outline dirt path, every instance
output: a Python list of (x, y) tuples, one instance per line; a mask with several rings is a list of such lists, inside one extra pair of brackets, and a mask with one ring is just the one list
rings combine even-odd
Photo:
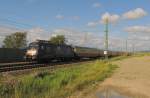
[(109, 78), (101, 85), (110, 85), (115, 87), (119, 87), (123, 89), (124, 91), (132, 94), (135, 94), (140, 95), (138, 94), (144, 95), (149, 97), (147, 98), (150, 98), (150, 56), (146, 56), (142, 57), (135, 57), (123, 60), (116, 62), (113, 63), (119, 65), (119, 69), (117, 69), (116, 73), (110, 78)]
[(119, 67), (116, 71), (111, 77), (107, 79), (102, 83), (101, 82), (98, 86), (98, 89), (90, 94), (89, 94), (85, 97), (86, 96), (80, 98), (98, 98), (96, 97), (95, 97), (95, 93), (101, 90), (102, 88), (110, 86), (115, 88), (119, 90), (123, 93), (125, 93), (129, 95), (134, 95), (134, 98), (150, 98), (150, 56), (146, 56), (142, 57), (134, 57), (126, 59), (120, 61), (114, 62), (112, 63), (119, 65)]

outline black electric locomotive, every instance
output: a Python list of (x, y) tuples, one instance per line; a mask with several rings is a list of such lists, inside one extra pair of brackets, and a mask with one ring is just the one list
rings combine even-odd
[(71, 46), (67, 45), (57, 45), (47, 42), (49, 41), (38, 40), (35, 42), (30, 43), (28, 48), (26, 52), (25, 59), (29, 61), (49, 61), (55, 59), (60, 60), (71, 59), (75, 57), (75, 55)]
[[(37, 40), (37, 41), (30, 43), (25, 55), (25, 59), (28, 61), (36, 61), (41, 62), (45, 61), (58, 60), (67, 60), (76, 59), (87, 58), (91, 58), (104, 57), (104, 50), (97, 49), (93, 48), (83, 47), (76, 47), (78, 46), (72, 47), (73, 46), (58, 44), (60, 45), (53, 44), (48, 41), (41, 40)], [(108, 56), (110, 57), (119, 56), (125, 54), (125, 52), (112, 51), (108, 51)]]

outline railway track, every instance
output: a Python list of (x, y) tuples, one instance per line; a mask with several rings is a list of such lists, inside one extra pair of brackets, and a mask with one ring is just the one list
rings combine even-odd
[(24, 65), (10, 65), (3, 67), (5, 66), (1, 67), (0, 68), (0, 72), (6, 72), (19, 70), (32, 69), (32, 68), (45, 67), (49, 65), (46, 64), (28, 64)]
[(67, 64), (78, 63), (88, 61), (95, 60), (93, 59), (85, 59), (87, 60), (82, 60), (76, 61), (78, 60), (73, 61), (61, 62), (54, 62), (42, 64), (35, 63), (31, 63), (19, 64), (10, 64), (12, 63), (5, 65), (0, 65), (0, 73), (13, 71), (22, 70), (30, 69), (44, 67), (58, 67), (54, 65), (61, 65), (59, 66)]
[(27, 65), (32, 64), (36, 64), (36, 62), (17, 62), (15, 63), (0, 63), (0, 68), (8, 67), (15, 66)]

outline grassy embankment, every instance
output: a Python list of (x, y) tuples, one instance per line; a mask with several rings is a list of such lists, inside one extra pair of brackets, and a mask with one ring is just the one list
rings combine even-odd
[(110, 64), (100, 60), (96, 60), (98, 61), (94, 61), (86, 63), (82, 63), (82, 64), (64, 68), (53, 70), (55, 71), (47, 71), (49, 70), (38, 72), (33, 74), (24, 75), (20, 78), (17, 78), (11, 81), (3, 83), (0, 83), (0, 98), (44, 98), (64, 98), (68, 96), (77, 91), (83, 90), (86, 87), (84, 86), (88, 87), (97, 82), (102, 81), (106, 78), (111, 75), (113, 71), (117, 66), (115, 65)]

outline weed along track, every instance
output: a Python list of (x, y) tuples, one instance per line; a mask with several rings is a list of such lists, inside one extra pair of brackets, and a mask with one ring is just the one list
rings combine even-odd
[(22, 75), (20, 71), (14, 71), (14, 74), (13, 72), (8, 74), (6, 73), (1, 74), (0, 89), (0, 98), (66, 98), (72, 94), (77, 91), (80, 91), (90, 86), (94, 83), (97, 83), (98, 81), (102, 81), (106, 78), (111, 75), (113, 71), (117, 66), (115, 65), (109, 64), (101, 60), (87, 61), (81, 61), (71, 62), (65, 63), (67, 62), (57, 62), (55, 66), (51, 66), (55, 64), (50, 64), (45, 70), (45, 67), (43, 71), (41, 67), (40, 70), (32, 70), (26, 73), (22, 73)]

